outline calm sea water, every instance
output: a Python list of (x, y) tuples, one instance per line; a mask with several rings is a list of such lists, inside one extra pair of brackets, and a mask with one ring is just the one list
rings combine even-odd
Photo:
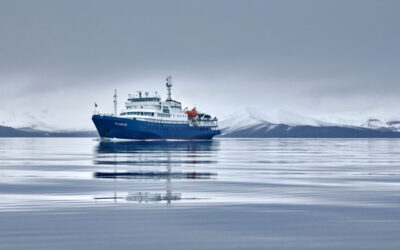
[(173, 141), (169, 142), (104, 142), (89, 138), (0, 138), (0, 249), (251, 249), (400, 249), (400, 139), (217, 139), (212, 141), (192, 142)]

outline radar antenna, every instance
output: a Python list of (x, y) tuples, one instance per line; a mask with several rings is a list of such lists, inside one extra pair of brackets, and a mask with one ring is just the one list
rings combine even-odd
[(172, 80), (171, 82), (172, 78), (171, 76), (168, 76), (166, 79), (167, 95), (167, 101), (173, 100), (171, 98), (171, 94)]

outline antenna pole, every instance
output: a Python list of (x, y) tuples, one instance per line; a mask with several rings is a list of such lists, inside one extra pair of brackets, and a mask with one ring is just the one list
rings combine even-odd
[(114, 97), (114, 102), (113, 100), (114, 104), (114, 116), (117, 116), (117, 91), (115, 88), (115, 93), (113, 97)]
[(171, 82), (172, 78), (171, 76), (168, 76), (166, 79), (167, 95), (167, 101), (170, 101), (171, 99), (171, 94), (172, 80)]

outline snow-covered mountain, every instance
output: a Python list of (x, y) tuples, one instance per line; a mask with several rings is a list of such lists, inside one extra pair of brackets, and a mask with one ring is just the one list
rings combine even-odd
[(320, 120), (336, 124), (340, 124), (342, 126), (351, 126), (382, 130), (388, 130), (400, 132), (400, 114), (396, 115), (390, 114), (381, 110), (372, 110), (369, 112), (351, 111), (347, 112), (331, 113), (322, 114), (315, 116)]
[(391, 129), (396, 131), (399, 132), (400, 132), (400, 120), (389, 120), (391, 121), (387, 121), (386, 124), (386, 125), (390, 126)]
[(23, 128), (14, 128), (6, 126), (1, 126), (0, 124), (0, 137), (97, 137), (98, 135), (96, 131), (80, 131), (76, 130), (72, 131), (50, 131), (38, 130), (31, 128), (27, 127)]
[(400, 132), (400, 121), (396, 120), (383, 120), (375, 118), (370, 118), (365, 122), (361, 124), (361, 127), (369, 128), (373, 129), (384, 130), (388, 130), (393, 131)]
[[(93, 124), (90, 118), (92, 113), (85, 113), (86, 117), (84, 119), (75, 117), (74, 115), (65, 115), (60, 117), (60, 114), (55, 112), (50, 113), (45, 110), (42, 111), (37, 114), (34, 114), (27, 111), (19, 110), (12, 111), (0, 108), (0, 126), (5, 126), (24, 130), (28, 130), (32, 129), (34, 130), (56, 132), (61, 130), (65, 131), (66, 130), (70, 131), (73, 130), (85, 131), (94, 129)], [(82, 115), (78, 110), (76, 114)]]
[(219, 123), (222, 132), (221, 136), (232, 137), (345, 137), (354, 138), (367, 137), (400, 137), (399, 129), (400, 125), (400, 121), (381, 122), (377, 119), (371, 119), (358, 126), (334, 123), (327, 122), (293, 113), (288, 111), (280, 110), (275, 110), (267, 112), (263, 112), (254, 108), (247, 108), (247, 109), (234, 113)]
[(329, 126), (333, 124), (327, 123), (313, 118), (307, 117), (283, 110), (273, 110), (267, 113), (265, 113), (257, 109), (253, 108), (248, 108), (241, 111), (232, 114), (226, 118), (219, 122), (220, 128), (226, 133), (234, 131), (239, 130), (250, 128), (254, 128), (260, 126), (267, 126), (271, 128), (279, 124), (285, 124), (289, 126), (298, 126), (302, 125), (317, 126)]

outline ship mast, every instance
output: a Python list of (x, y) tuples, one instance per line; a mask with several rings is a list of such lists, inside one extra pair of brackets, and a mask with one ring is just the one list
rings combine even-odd
[(114, 116), (117, 116), (117, 91), (115, 88), (115, 93), (113, 97), (114, 97), (113, 104), (114, 102)]
[(166, 79), (167, 95), (167, 101), (173, 100), (171, 98), (171, 94), (172, 80), (171, 82), (172, 78), (171, 76), (168, 76)]

